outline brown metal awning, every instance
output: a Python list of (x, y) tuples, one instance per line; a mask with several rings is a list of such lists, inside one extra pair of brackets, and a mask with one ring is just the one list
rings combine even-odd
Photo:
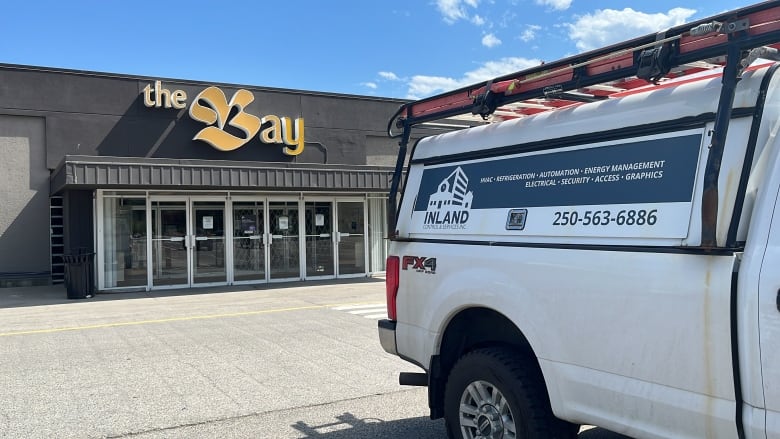
[(254, 162), (236, 162), (180, 159), (138, 158), (83, 156), (66, 156), (50, 177), (50, 193), (55, 194), (68, 189), (148, 189), (239, 190), (286, 191), (385, 192), (389, 190), (393, 167)]

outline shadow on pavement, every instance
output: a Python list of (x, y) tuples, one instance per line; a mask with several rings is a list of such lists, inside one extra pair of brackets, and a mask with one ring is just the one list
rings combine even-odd
[[(336, 417), (334, 422), (318, 425), (312, 425), (300, 420), (291, 427), (301, 433), (305, 434), (304, 438), (335, 439), (356, 439), (360, 438), (387, 439), (405, 438), (426, 439), (442, 439), (447, 437), (443, 420), (432, 421), (427, 417), (412, 418), (389, 421), (373, 418), (358, 418), (348, 411)], [(631, 438), (600, 428), (591, 428), (579, 433), (578, 439), (631, 439)]]
[(381, 439), (414, 438), (419, 439), (439, 439), (446, 438), (443, 420), (432, 421), (427, 417), (423, 417), (386, 421), (374, 418), (358, 418), (351, 413), (347, 412), (336, 417), (335, 422), (318, 425), (311, 425), (301, 420), (290, 427), (304, 434), (303, 438), (336, 439), (362, 439), (366, 438)]
[(11, 308), (78, 303), (93, 301), (110, 301), (160, 297), (189, 296), (217, 293), (264, 290), (275, 290), (291, 288), (312, 287), (332, 285), (342, 285), (360, 283), (384, 283), (384, 277), (361, 277), (357, 278), (322, 280), (298, 281), (279, 283), (271, 283), (244, 285), (201, 287), (147, 291), (99, 292), (94, 297), (83, 299), (67, 299), (66, 288), (62, 285), (55, 285), (27, 287), (0, 288), (0, 308)]
[(632, 438), (600, 428), (596, 427), (585, 431), (581, 431), (578, 436), (578, 439), (632, 439)]

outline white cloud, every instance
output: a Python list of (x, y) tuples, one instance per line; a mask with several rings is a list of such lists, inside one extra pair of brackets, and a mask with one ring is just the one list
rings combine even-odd
[(377, 89), (377, 84), (373, 82), (364, 82), (360, 84), (371, 89)]
[(381, 71), (377, 74), (382, 78), (386, 80), (395, 81), (396, 81), (400, 79), (395, 73), (391, 72), (383, 71)]
[(590, 50), (611, 44), (685, 23), (696, 11), (691, 9), (683, 8), (674, 8), (665, 13), (649, 14), (635, 11), (629, 7), (622, 10), (604, 9), (578, 17), (577, 21), (566, 25), (569, 30), (569, 37), (576, 42), (577, 48), (582, 51)]
[(495, 34), (490, 33), (485, 35), (484, 35), (481, 41), (482, 45), (491, 48), (499, 45), (503, 42), (494, 35)]
[(471, 19), (471, 22), (476, 25), (479, 26), (481, 26), (485, 24), (486, 20), (482, 17), (478, 15), (474, 15)]
[(542, 29), (541, 26), (535, 25), (528, 25), (525, 30), (521, 33), (519, 38), (524, 42), (528, 42), (534, 40), (538, 31)]
[(511, 57), (513, 58), (503, 58), (497, 61), (493, 61), (487, 62), (475, 70), (465, 73), (462, 78), (457, 79), (448, 77), (417, 75), (412, 77), (408, 85), (407, 98), (412, 99), (418, 99), (438, 93), (449, 91), (455, 89), (528, 68), (539, 65), (542, 61), (523, 58)]
[(467, 17), (466, 11), (461, 5), (460, 0), (437, 0), (436, 3), (437, 7), (442, 15), (445, 22), (452, 24), (459, 20)]
[(504, 10), (501, 14), (500, 18), (497, 22), (497, 26), (501, 28), (514, 28), (517, 26), (516, 21), (519, 15), (513, 10)]
[[(477, 8), (480, 0), (436, 0), (436, 5), (445, 22), (452, 24), (462, 19), (467, 21), (469, 18), (469, 14), (466, 7)], [(483, 21), (482, 17), (476, 16), (471, 19), (476, 24), (481, 25), (480, 21)]]
[(542, 64), (540, 60), (515, 57), (509, 57), (503, 58), (497, 61), (491, 61), (487, 62), (477, 69), (466, 73), (464, 77), (463, 85), (475, 83), (532, 67)]
[(418, 99), (429, 96), (442, 91), (455, 89), (459, 87), (459, 82), (452, 78), (440, 77), (434, 76), (416, 75), (410, 80), (407, 96), (410, 99)]
[(547, 6), (555, 10), (561, 11), (566, 10), (571, 6), (572, 0), (534, 0), (537, 5)]

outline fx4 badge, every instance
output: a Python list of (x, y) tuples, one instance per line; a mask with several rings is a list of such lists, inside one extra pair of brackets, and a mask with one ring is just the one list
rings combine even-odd
[(436, 258), (427, 257), (407, 256), (403, 256), (402, 263), (402, 269), (405, 270), (411, 269), (418, 272), (426, 273), (431, 274), (435, 274), (436, 270)]

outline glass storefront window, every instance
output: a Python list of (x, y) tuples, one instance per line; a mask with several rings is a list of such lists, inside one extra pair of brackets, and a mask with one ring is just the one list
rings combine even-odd
[(370, 260), (370, 271), (375, 273), (384, 271), (386, 270), (387, 246), (386, 210), (387, 198), (369, 198), (369, 221), (368, 225), (370, 238), (369, 242)]
[(147, 269), (146, 202), (144, 198), (110, 198), (106, 197), (103, 204), (103, 268), (105, 288), (143, 286), (147, 285)]

